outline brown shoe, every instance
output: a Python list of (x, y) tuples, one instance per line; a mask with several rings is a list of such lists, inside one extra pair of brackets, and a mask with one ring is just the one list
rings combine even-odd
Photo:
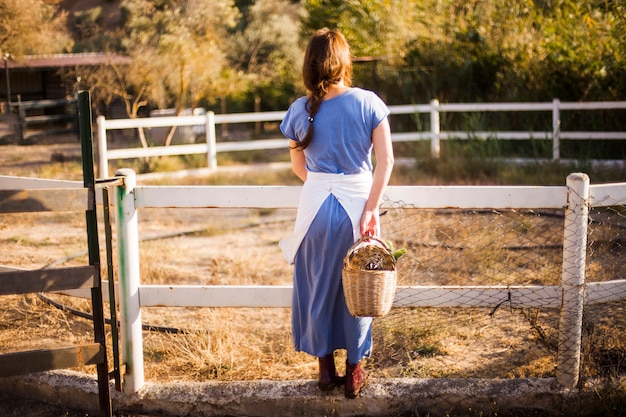
[(334, 355), (332, 353), (324, 357), (319, 357), (319, 377), (318, 386), (321, 391), (332, 391), (336, 386), (341, 385), (345, 382), (345, 378), (337, 375), (334, 359)]
[(346, 363), (345, 397), (349, 399), (353, 399), (357, 397), (362, 389), (365, 385), (367, 378), (367, 373), (362, 367), (360, 362), (354, 365), (347, 362)]

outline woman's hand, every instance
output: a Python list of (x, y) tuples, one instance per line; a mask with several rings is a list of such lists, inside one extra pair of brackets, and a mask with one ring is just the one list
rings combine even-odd
[(361, 218), (360, 225), (360, 230), (361, 236), (375, 236), (379, 235), (378, 214), (378, 209), (374, 210), (364, 210)]

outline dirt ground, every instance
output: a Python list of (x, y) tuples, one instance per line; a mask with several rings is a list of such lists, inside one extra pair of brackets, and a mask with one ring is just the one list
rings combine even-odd
[[(17, 397), (13, 397), (5, 393), (0, 393), (0, 417), (15, 417), (19, 416), (24, 417), (87, 417), (90, 415), (84, 411), (69, 409), (65, 407)], [(141, 416), (132, 416), (139, 417)]]

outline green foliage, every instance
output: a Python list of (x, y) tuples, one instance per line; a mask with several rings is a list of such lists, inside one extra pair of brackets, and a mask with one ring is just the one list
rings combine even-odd
[[(298, 37), (293, 35), (299, 31), (300, 13), (300, 6), (286, 0), (261, 0), (248, 4), (239, 4), (242, 15), (235, 30), (231, 31), (228, 41), (227, 58), (238, 82), (232, 83), (233, 89), (227, 93), (232, 97), (241, 91), (246, 93), (242, 95), (250, 104), (257, 100), (267, 109), (286, 108), (295, 92), (294, 86), (300, 84), (300, 63), (303, 52)], [(253, 111), (253, 105), (244, 111)]]
[(74, 17), (74, 25), (77, 32), (76, 35), (80, 38), (89, 38), (97, 35), (103, 22), (102, 9), (101, 7), (95, 7), (87, 10), (75, 12)]
[(143, 82), (136, 80), (144, 89), (147, 99), (161, 108), (174, 107), (179, 111), (186, 107), (192, 107), (201, 97), (216, 97), (232, 83), (222, 76), (228, 73), (225, 57), (225, 41), (229, 28), (233, 28), (238, 18), (238, 12), (231, 1), (199, 0), (190, 1), (176, 0), (160, 0), (155, 2), (144, 0), (129, 0), (124, 3), (126, 21), (124, 26), (125, 32), (123, 46), (128, 53), (135, 58), (136, 65), (141, 68), (146, 75)]
[(434, 97), (453, 102), (466, 101), (484, 101), (496, 93), (502, 71), (511, 64), (498, 51), (491, 49), (484, 38), (473, 28), (468, 31), (456, 33), (454, 38), (447, 41), (436, 39), (417, 39), (412, 45), (405, 58), (406, 65), (415, 70), (408, 73), (409, 78), (419, 91), (421, 101), (427, 101)]
[[(478, 2), (459, 2), (455, 0), (412, 0), (403, 2), (310, 0), (303, 4), (307, 14), (303, 24), (303, 36), (322, 26), (336, 27), (344, 31), (352, 45), (356, 56), (373, 55), (384, 57), (384, 66), (377, 69), (378, 84), (390, 103), (427, 102), (434, 97), (442, 101), (530, 101), (559, 99), (564, 100), (619, 100), (625, 93), (624, 55), (626, 50), (624, 26), (625, 6), (619, 2), (607, 2), (567, 0), (537, 2), (530, 0), (490, 0)], [(365, 74), (357, 74), (356, 83), (363, 85), (372, 84)]]
[[(261, 110), (282, 110), (297, 96), (303, 93), (299, 71), (304, 46), (313, 31), (325, 26), (340, 29), (347, 37), (357, 58), (354, 72), (354, 85), (374, 89), (390, 104), (424, 103), (436, 97), (442, 102), (546, 101), (558, 98), (564, 101), (622, 100), (626, 95), (626, 3), (614, 1), (580, 0), (486, 0), (478, 2), (462, 2), (457, 0), (308, 0), (300, 2), (285, 0), (111, 0), (93, 4), (93, 8), (71, 13), (70, 25), (74, 32), (75, 51), (104, 50), (131, 55), (135, 63), (127, 70), (113, 69), (114, 74), (82, 78), (106, 91), (105, 105), (111, 102), (111, 97), (124, 97), (131, 115), (141, 106), (183, 108), (201, 105), (207, 108), (220, 104), (220, 111), (251, 111), (260, 102)], [(0, 48), (14, 54), (55, 51), (71, 45), (62, 29), (66, 14), (39, 0), (5, 0), (0, 6)], [(595, 117), (594, 124), (608, 130), (621, 125), (623, 114), (606, 120), (604, 115)], [(501, 121), (490, 116), (482, 121), (490, 126)]]
[(374, 1), (364, 0), (308, 0), (303, 3), (305, 14), (302, 25), (301, 37), (306, 41), (318, 29), (325, 27), (333, 28), (342, 31), (351, 45), (354, 55), (358, 57), (368, 56), (377, 57), (382, 57), (387, 60), (395, 61), (403, 52), (398, 48), (408, 32), (414, 30), (413, 25), (425, 15), (426, 6), (421, 6), (422, 2), (397, 0)]
[(618, 55), (620, 50), (624, 48), (623, 41), (611, 35), (619, 17), (613, 9), (603, 7), (605, 3), (588, 1), (561, 1), (544, 10), (541, 22), (541, 31), (544, 36), (539, 45), (543, 49), (544, 59), (536, 64), (537, 71), (533, 73), (534, 79), (542, 85), (543, 94), (553, 97), (559, 97), (564, 100), (592, 100), (615, 92), (605, 91), (614, 71), (622, 72), (623, 58)]
[[(307, 37), (311, 35), (314, 31), (322, 27), (330, 27), (338, 29), (344, 33), (354, 51), (359, 55), (379, 55), (383, 49), (384, 31), (389, 30), (386, 26), (385, 11), (384, 3), (359, 0), (338, 1), (334, 0), (315, 0), (306, 2), (305, 8), (309, 13), (309, 17), (303, 26)], [(322, 11), (327, 11), (327, 16), (322, 15)]]

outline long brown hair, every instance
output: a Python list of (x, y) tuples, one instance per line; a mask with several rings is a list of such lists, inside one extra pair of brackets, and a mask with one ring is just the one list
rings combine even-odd
[(328, 92), (329, 86), (338, 82), (342, 79), (347, 86), (351, 86), (352, 65), (351, 50), (346, 38), (338, 31), (324, 28), (317, 31), (310, 40), (305, 53), (303, 68), (303, 78), (304, 84), (308, 91), (307, 107), (309, 124), (305, 138), (297, 144), (295, 148), (304, 149), (310, 144), (313, 134), (313, 122), (323, 100), (324, 95)]

